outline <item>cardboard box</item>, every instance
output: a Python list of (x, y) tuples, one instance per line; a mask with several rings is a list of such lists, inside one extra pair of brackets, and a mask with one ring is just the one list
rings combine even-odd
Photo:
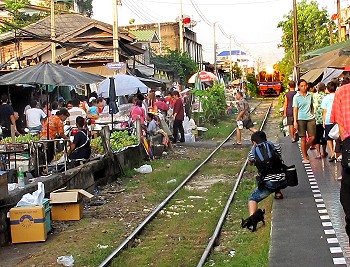
[(6, 199), (4, 198), (8, 197), (8, 173), (4, 171), (0, 171), (0, 199)]
[(18, 243), (33, 242), (46, 241), (47, 235), (45, 217), (45, 211), (44, 206), (29, 206), (10, 208), (10, 225), (11, 231), (12, 243)]
[(93, 195), (81, 189), (67, 190), (56, 190), (50, 194), (50, 198), (51, 210), (52, 220), (79, 220), (82, 218), (83, 208), (82, 198), (85, 196), (89, 198), (93, 198)]

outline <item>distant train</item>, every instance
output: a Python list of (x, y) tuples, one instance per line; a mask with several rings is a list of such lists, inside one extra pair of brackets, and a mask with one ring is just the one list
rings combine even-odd
[(282, 76), (279, 71), (271, 69), (273, 70), (269, 71), (260, 71), (258, 77), (258, 84), (261, 97), (262, 96), (277, 96), (281, 93), (282, 87)]

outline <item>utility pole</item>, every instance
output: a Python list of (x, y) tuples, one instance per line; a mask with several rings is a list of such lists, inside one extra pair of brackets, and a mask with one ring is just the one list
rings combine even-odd
[(119, 62), (119, 47), (118, 24), (118, 5), (120, 0), (112, 0), (113, 6), (113, 16), (114, 20), (113, 21), (113, 58), (114, 62)]
[(214, 72), (216, 76), (217, 74), (217, 51), (216, 36), (216, 23), (217, 23), (216, 21), (213, 25), (214, 41)]
[(232, 65), (232, 35), (230, 35), (230, 43), (229, 47), (230, 51), (230, 78), (231, 82), (233, 80)]
[(298, 28), (297, 13), (297, 9), (296, 0), (293, 0), (293, 35), (294, 53), (294, 66), (296, 70), (297, 79), (299, 76), (299, 69), (297, 66), (297, 65), (299, 62), (299, 49), (298, 32)]
[(337, 22), (338, 26), (337, 24), (338, 28), (338, 41), (340, 42), (342, 41), (341, 28), (341, 15), (340, 4), (340, 0), (337, 0), (337, 20), (338, 24)]
[(180, 52), (183, 53), (184, 51), (184, 44), (183, 27), (183, 22), (182, 5), (182, 0), (180, 0), (180, 7), (179, 24), (179, 36), (180, 40), (179, 44)]
[(51, 61), (52, 63), (56, 63), (56, 54), (55, 33), (55, 16), (54, 12), (55, 12), (54, 4), (54, 0), (51, 0), (51, 17), (50, 15), (51, 23), (51, 42), (51, 56), (52, 54)]

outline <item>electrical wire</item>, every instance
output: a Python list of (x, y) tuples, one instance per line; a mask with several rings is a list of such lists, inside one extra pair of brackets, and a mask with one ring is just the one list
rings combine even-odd
[[(163, 17), (165, 20), (169, 20), (169, 19), (163, 16), (156, 14), (156, 16), (152, 15), (155, 13), (154, 10), (151, 10), (145, 5), (140, 6), (138, 2), (139, 1), (129, 0), (124, 0), (124, 4), (125, 3), (129, 2), (138, 8), (134, 9), (130, 9), (130, 8), (128, 9), (136, 15), (139, 16), (139, 14), (141, 14), (146, 17), (151, 18), (151, 23), (154, 23), (154, 21), (159, 22), (159, 17)], [(137, 13), (135, 13), (135, 10), (137, 10)]]
[(151, 23), (155, 20), (152, 20), (149, 16), (145, 16), (141, 8), (141, 11), (139, 7), (140, 6), (138, 6), (131, 2), (125, 1), (124, 0), (124, 5), (131, 11), (133, 12), (139, 17), (147, 23)]

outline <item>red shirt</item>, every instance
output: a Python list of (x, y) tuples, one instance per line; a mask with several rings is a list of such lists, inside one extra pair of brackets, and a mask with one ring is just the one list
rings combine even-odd
[(350, 84), (345, 84), (347, 85), (342, 86), (336, 90), (333, 104), (332, 109), (330, 121), (334, 123), (336, 123), (341, 127), (339, 128), (343, 127), (344, 130), (342, 138), (343, 140), (350, 136)]
[(184, 109), (182, 100), (180, 98), (176, 100), (174, 104), (173, 110), (173, 114), (177, 113), (176, 114), (175, 120), (178, 120), (183, 121), (184, 119)]

